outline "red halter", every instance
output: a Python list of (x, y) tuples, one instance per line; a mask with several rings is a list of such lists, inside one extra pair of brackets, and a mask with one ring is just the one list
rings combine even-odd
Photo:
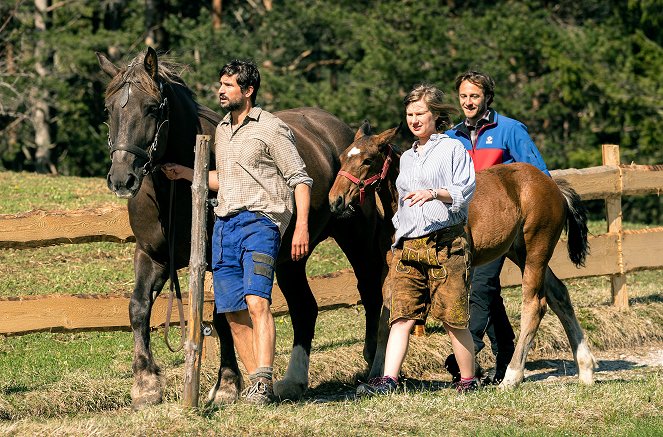
[(349, 173), (343, 170), (339, 170), (338, 174), (347, 178), (352, 182), (358, 186), (360, 190), (360, 205), (364, 205), (363, 204), (365, 196), (365, 188), (377, 183), (376, 191), (380, 187), (380, 183), (386, 178), (390, 164), (392, 160), (392, 147), (388, 144), (388, 153), (383, 165), (382, 172), (377, 174), (365, 180), (361, 180)]

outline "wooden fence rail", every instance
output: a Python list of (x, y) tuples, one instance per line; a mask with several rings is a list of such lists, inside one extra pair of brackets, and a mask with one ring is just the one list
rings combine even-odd
[[(663, 165), (619, 165), (617, 146), (603, 145), (604, 166), (581, 169), (556, 170), (551, 172), (555, 179), (566, 179), (584, 200), (595, 199), (606, 199), (608, 233), (590, 237), (591, 252), (584, 268), (578, 269), (569, 261), (565, 241), (559, 241), (549, 265), (560, 279), (610, 275), (612, 279), (613, 303), (619, 307), (627, 307), (628, 301), (625, 285), (626, 274), (631, 271), (663, 268), (663, 228), (658, 228), (625, 232), (621, 227), (621, 196), (655, 194), (663, 193)], [(0, 249), (13, 248), (28, 248), (67, 243), (81, 243), (101, 241), (126, 242), (134, 241), (125, 208), (117, 205), (93, 210), (57, 212), (36, 211), (15, 215), (0, 215)], [(0, 300), (0, 334), (19, 334), (28, 332), (56, 330), (128, 329), (128, 296), (99, 297), (95, 296), (45, 296)], [(351, 271), (342, 271), (324, 278), (311, 278), (311, 287), (321, 308), (359, 303), (356, 281)], [(503, 286), (517, 285), (521, 282), (520, 271), (508, 260), (501, 276)], [(212, 303), (211, 280), (206, 280), (204, 312), (205, 320), (211, 320)], [(157, 326), (164, 320), (165, 300), (157, 299), (153, 315), (153, 326)], [(288, 311), (277, 285), (274, 292), (273, 310), (278, 314)]]

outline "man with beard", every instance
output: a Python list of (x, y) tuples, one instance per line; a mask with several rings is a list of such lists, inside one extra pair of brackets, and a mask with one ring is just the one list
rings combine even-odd
[[(254, 104), (260, 85), (260, 74), (255, 64), (249, 61), (233, 60), (221, 69), (218, 94), (221, 107), (228, 112), (216, 129), (215, 150), (217, 171), (210, 171), (209, 188), (217, 193), (218, 204), (214, 210), (216, 217), (212, 239), (212, 264), (216, 312), (226, 314), (239, 356), (249, 374), (250, 385), (244, 393), (247, 401), (256, 404), (265, 404), (273, 401), (273, 363), (275, 351), (275, 325), (270, 308), (275, 262), (280, 246), (281, 239), (293, 215), (293, 194), (297, 212), (295, 228), (290, 255), (294, 261), (304, 258), (309, 252), (308, 218), (312, 181), (296, 148), (294, 135), (284, 122)], [(163, 172), (171, 179), (184, 178), (192, 181), (193, 169), (175, 164), (163, 165)]]

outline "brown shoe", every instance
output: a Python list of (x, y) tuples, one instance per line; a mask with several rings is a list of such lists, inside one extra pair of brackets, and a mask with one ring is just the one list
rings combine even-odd
[(258, 377), (253, 384), (248, 387), (243, 394), (247, 402), (258, 405), (265, 405), (274, 401), (273, 382), (272, 380), (262, 377)]

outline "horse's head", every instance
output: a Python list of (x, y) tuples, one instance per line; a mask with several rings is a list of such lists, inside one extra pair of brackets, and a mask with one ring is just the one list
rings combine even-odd
[(159, 71), (157, 55), (153, 48), (149, 48), (143, 57), (142, 54), (133, 59), (126, 68), (122, 69), (116, 66), (102, 54), (97, 53), (97, 57), (102, 70), (112, 78), (106, 91), (105, 105), (109, 118), (108, 144), (112, 163), (107, 178), (108, 187), (120, 198), (134, 197), (140, 188), (144, 175), (154, 170), (156, 162), (163, 156), (167, 144), (169, 111), (168, 100), (165, 96), (165, 88), (170, 86)]
[(341, 168), (331, 189), (329, 195), (330, 208), (333, 213), (340, 216), (352, 214), (358, 208), (363, 206), (367, 191), (374, 191), (386, 177), (392, 157), (392, 147), (390, 143), (399, 132), (401, 126), (393, 128), (376, 135), (372, 134), (370, 124), (366, 120), (355, 134), (354, 142), (340, 155)]

